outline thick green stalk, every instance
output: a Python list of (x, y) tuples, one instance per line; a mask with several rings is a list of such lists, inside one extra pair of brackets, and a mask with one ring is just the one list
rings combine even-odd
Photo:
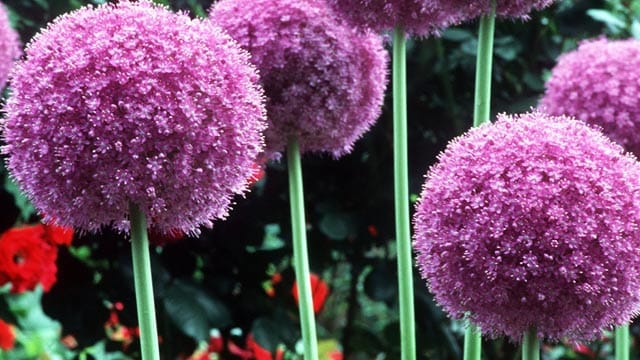
[(134, 280), (137, 310), (140, 333), (141, 352), (143, 360), (160, 360), (159, 350), (152, 280), (147, 229), (147, 225), (145, 216), (135, 204), (130, 204), (131, 239)]
[(304, 348), (304, 360), (318, 360), (318, 354), (317, 340), (310, 277), (306, 231), (306, 222), (305, 218), (303, 186), (301, 165), (299, 144), (297, 138), (293, 137), (289, 140), (287, 153), (289, 180), (290, 202), (294, 254), (293, 258), (296, 280), (298, 287), (299, 311)]
[(630, 360), (630, 333), (628, 324), (617, 327), (615, 330), (615, 360)]
[(481, 360), (481, 335), (474, 325), (468, 323), (465, 333), (463, 358), (466, 360)]
[(490, 120), (491, 97), (492, 70), (494, 37), (495, 27), (495, 0), (492, 3), (492, 9), (490, 13), (480, 19), (477, 61), (476, 67), (475, 94), (474, 126), (478, 126)]
[(523, 335), (522, 350), (522, 360), (540, 360), (540, 343), (535, 329), (531, 329)]
[[(478, 42), (478, 49), (476, 69), (475, 92), (474, 121), (474, 126), (478, 126), (486, 122), (490, 121), (491, 99), (492, 68), (496, 10), (496, 2), (493, 0), (491, 12), (480, 19)], [(464, 360), (477, 360), (481, 359), (481, 334), (475, 326), (469, 323), (465, 334), (464, 349)]]
[(408, 177), (407, 120), (406, 58), (406, 37), (403, 29), (395, 28), (393, 36), (393, 76), (394, 148), (394, 179), (396, 234), (398, 269), (401, 348), (401, 360), (414, 360), (416, 356), (415, 327), (412, 262), (410, 227)]

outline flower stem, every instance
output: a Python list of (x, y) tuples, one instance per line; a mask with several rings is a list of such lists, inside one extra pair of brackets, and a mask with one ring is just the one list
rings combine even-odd
[(131, 242), (135, 290), (138, 319), (140, 330), (140, 337), (142, 360), (160, 360), (159, 350), (153, 290), (147, 230), (147, 226), (145, 216), (135, 204), (130, 204)]
[(630, 339), (629, 324), (624, 325), (620, 326), (615, 329), (615, 360), (629, 360), (630, 356)]
[(492, 73), (493, 51), (495, 26), (496, 8), (496, 2), (493, 0), (491, 12), (487, 15), (483, 16), (480, 21), (476, 70), (476, 78), (474, 120), (474, 126), (478, 126), (490, 120), (491, 92)]
[(463, 358), (466, 360), (481, 360), (481, 335), (475, 326), (468, 322), (465, 332)]
[[(477, 126), (490, 121), (491, 91), (492, 73), (493, 51), (496, 10), (496, 1), (492, 0), (490, 14), (483, 16), (480, 20), (477, 61), (476, 68), (475, 92), (474, 120), (473, 125)], [(464, 351), (464, 360), (477, 360), (481, 359), (481, 334), (475, 326), (469, 323), (465, 332)]]
[(524, 334), (523, 338), (522, 347), (522, 360), (540, 360), (540, 344), (535, 328), (532, 328)]
[(313, 307), (306, 233), (306, 222), (305, 218), (302, 174), (299, 143), (297, 138), (293, 137), (289, 141), (287, 151), (288, 170), (289, 178), (290, 201), (294, 256), (293, 257), (296, 280), (298, 287), (299, 311), (304, 348), (304, 360), (318, 360), (318, 354), (316, 328)]
[(415, 327), (412, 262), (409, 209), (407, 132), (407, 100), (406, 77), (406, 39), (404, 31), (396, 27), (393, 34), (393, 75), (394, 151), (394, 180), (395, 202), (396, 235), (398, 270), (400, 322), (401, 350), (401, 360), (414, 360), (416, 356)]

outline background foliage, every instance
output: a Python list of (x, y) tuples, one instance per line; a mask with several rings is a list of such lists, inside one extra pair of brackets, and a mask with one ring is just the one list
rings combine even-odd
[[(197, 237), (159, 243), (153, 254), (154, 279), (163, 359), (187, 358), (197, 348), (224, 339), (214, 344), (222, 359), (255, 357), (265, 359), (278, 352), (286, 358), (295, 358), (298, 337), (296, 304), (291, 292), (293, 281), (285, 162), (266, 164), (266, 173), (245, 199), (239, 198), (230, 218)], [(335, 161), (328, 156), (304, 156), (303, 162), (312, 271), (329, 287), (328, 296), (317, 316), (324, 359), (399, 359), (399, 340), (396, 291), (392, 189), (392, 153), (391, 104), (387, 98), (383, 116), (373, 130), (358, 142), (353, 153)], [(128, 240), (107, 231), (98, 235), (77, 235), (71, 248), (60, 248), (58, 283), (41, 298), (43, 311), (62, 326), (56, 339), (71, 334), (77, 345), (67, 344), (73, 351), (50, 350), (50, 358), (107, 359), (138, 358), (135, 331), (116, 333), (135, 325), (135, 310)], [(493, 112), (521, 112), (535, 106), (549, 71), (560, 53), (575, 48), (580, 40), (605, 34), (612, 37), (640, 37), (640, 2), (629, 0), (564, 0), (547, 10), (534, 14), (529, 21), (500, 21), (496, 31)], [(442, 37), (409, 41), (409, 106), (410, 186), (413, 202), (417, 197), (427, 168), (450, 139), (471, 127), (477, 23), (443, 31)], [(461, 359), (462, 324), (448, 319), (433, 302), (417, 272), (415, 278), (419, 353), (421, 359)], [(99, 0), (5, 0), (24, 43), (59, 14)], [(2, 170), (0, 233), (18, 223), (34, 223), (39, 219)], [(611, 345), (606, 333), (602, 341), (592, 344), (544, 345), (544, 359), (603, 359), (611, 357)], [(484, 340), (486, 359), (512, 359), (518, 356), (518, 347), (501, 340)], [(194, 16), (205, 16), (211, 0), (163, 0), (174, 9), (187, 11)], [(0, 313), (11, 312), (12, 299), (7, 294)], [(39, 307), (41, 294), (37, 293), (27, 300)], [(631, 328), (637, 338), (640, 329)]]

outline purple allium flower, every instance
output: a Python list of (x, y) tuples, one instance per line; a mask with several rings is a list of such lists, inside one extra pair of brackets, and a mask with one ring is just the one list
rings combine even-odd
[(576, 50), (561, 56), (546, 85), (546, 92), (541, 102), (541, 109), (552, 114), (566, 114), (600, 127), (612, 139), (640, 157), (640, 40), (619, 40), (613, 41), (602, 38), (595, 40), (582, 42)]
[(302, 152), (329, 152), (337, 157), (350, 151), (354, 143), (379, 118), (387, 81), (388, 55), (383, 46), (381, 37), (370, 32), (359, 32), (347, 26), (332, 14), (324, 0), (222, 0), (210, 9), (211, 20), (223, 28), (251, 53), (253, 63), (258, 67), (267, 97), (267, 109), (269, 126), (265, 133), (266, 153), (271, 157), (277, 157), (286, 147), (289, 138), (296, 135), (299, 139)]
[(225, 217), (233, 195), (244, 192), (256, 158), (263, 148), (262, 130), (266, 127), (266, 113), (256, 71), (249, 63), (249, 55), (220, 29), (205, 21), (192, 20), (185, 14), (175, 14), (148, 1), (131, 2), (123, 1), (118, 4), (83, 9), (60, 17), (34, 38), (27, 47), (25, 60), (17, 64), (12, 76), (13, 93), (7, 104), (7, 121), (3, 124), (9, 170), (46, 218), (87, 231), (97, 231), (103, 226), (112, 226), (121, 231), (128, 231), (128, 204), (133, 201), (146, 215), (152, 228), (161, 233), (180, 231), (194, 233), (199, 225), (212, 226), (212, 219)]
[[(343, 14), (353, 24), (360, 27), (368, 27), (378, 31), (390, 30), (398, 26), (411, 35), (426, 36), (437, 32), (452, 25), (477, 18), (490, 12), (491, 8), (491, 0), (354, 0), (327, 0), (337, 12)], [(509, 17), (526, 18), (532, 9), (541, 9), (550, 5), (557, 0), (497, 0), (497, 7), (496, 11), (498, 16)]]
[(21, 54), (21, 47), (18, 33), (11, 27), (6, 7), (0, 3), (0, 88), (3, 88), (6, 82), (14, 62)]
[(436, 300), (451, 316), (459, 318), (466, 314), (483, 332), (492, 336), (506, 335), (516, 342), (529, 327), (536, 327), (539, 337), (555, 340), (565, 337), (572, 339), (590, 339), (596, 337), (604, 327), (627, 322), (637, 312), (640, 296), (640, 164), (600, 132), (573, 118), (551, 116), (535, 112), (516, 116), (500, 115), (496, 123), (483, 125), (452, 141), (429, 172), (414, 217), (414, 245), (420, 270)]

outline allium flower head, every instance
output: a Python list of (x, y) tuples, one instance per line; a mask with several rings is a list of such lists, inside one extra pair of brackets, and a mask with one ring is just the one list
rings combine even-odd
[(566, 114), (598, 126), (612, 139), (636, 155), (640, 155), (640, 40), (619, 40), (613, 41), (602, 38), (595, 40), (582, 42), (576, 50), (563, 55), (559, 59), (546, 86), (546, 92), (540, 104), (543, 110), (552, 114)]
[(0, 3), (0, 88), (3, 88), (6, 82), (14, 62), (21, 54), (21, 47), (18, 34), (11, 26), (9, 20), (7, 10), (4, 5)]
[[(368, 27), (378, 31), (390, 30), (398, 26), (410, 34), (420, 36), (425, 36), (435, 33), (452, 25), (477, 18), (490, 12), (491, 8), (491, 0), (338, 0), (327, 0), (338, 13), (342, 14), (353, 24), (360, 27)], [(496, 11), (498, 16), (516, 18), (525, 18), (533, 9), (541, 9), (551, 4), (556, 0), (497, 0), (497, 6)]]
[(500, 115), (495, 124), (485, 124), (452, 141), (428, 173), (414, 219), (415, 236), (414, 241), (419, 267), (438, 303), (453, 317), (467, 316), (490, 336), (506, 335), (516, 342), (531, 327), (537, 328), (539, 337), (555, 340), (565, 337), (572, 339), (590, 339), (598, 336), (604, 327), (627, 322), (637, 310), (640, 298), (640, 166), (633, 156), (625, 154), (622, 148), (581, 121), (534, 112), (517, 116)]
[(330, 152), (338, 156), (350, 151), (353, 144), (379, 117), (387, 80), (388, 55), (383, 46), (381, 37), (369, 32), (359, 32), (347, 26), (333, 15), (324, 0), (222, 0), (210, 9), (211, 20), (222, 27), (247, 50), (251, 53), (252, 61), (259, 69), (267, 97), (267, 108), (269, 127), (265, 133), (267, 154), (271, 157), (284, 150), (291, 135), (299, 137), (301, 151)]
[(116, 5), (106, 5), (95, 8), (87, 7), (59, 18), (38, 35), (27, 47), (25, 60), (17, 65), (12, 78), (13, 94), (8, 101), (4, 133), (9, 170), (47, 220), (89, 231), (97, 231), (103, 226), (112, 226), (121, 231), (128, 231), (128, 209), (130, 202), (137, 204), (146, 215), (151, 227), (162, 233), (174, 231), (196, 232), (199, 225), (211, 226), (211, 219), (224, 217), (234, 194), (243, 193), (257, 157), (263, 146), (262, 131), (266, 125), (266, 113), (256, 71), (249, 63), (249, 55), (219, 29), (208, 22), (190, 19), (186, 14), (175, 14), (148, 1), (131, 2), (123, 1)]

